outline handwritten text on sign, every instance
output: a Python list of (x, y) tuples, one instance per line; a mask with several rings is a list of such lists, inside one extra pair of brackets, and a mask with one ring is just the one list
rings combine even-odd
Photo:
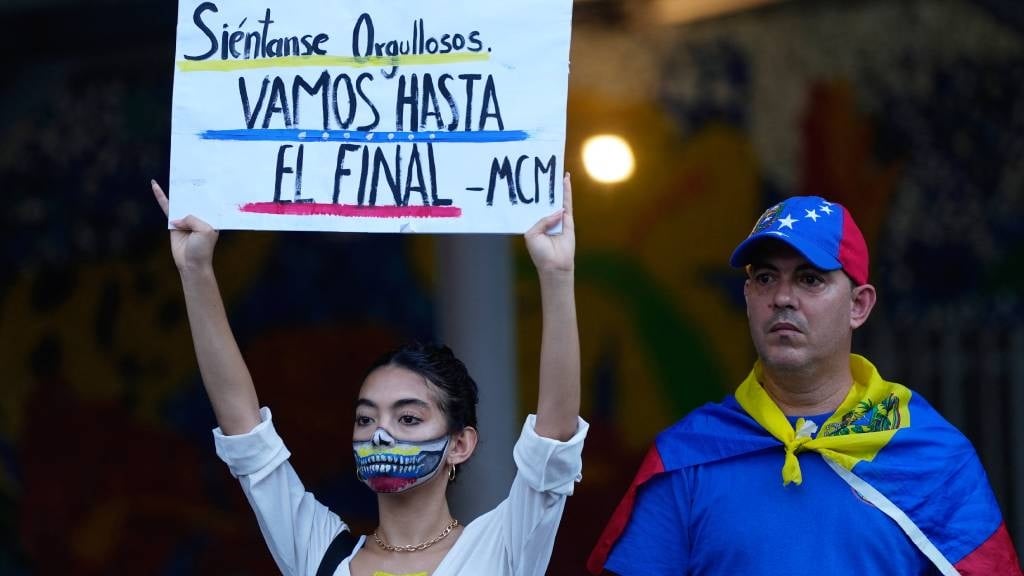
[(561, 205), (571, 0), (344, 0), (184, 1), (179, 3), (172, 138), (171, 219), (194, 213), (220, 229), (455, 232), (521, 232)]

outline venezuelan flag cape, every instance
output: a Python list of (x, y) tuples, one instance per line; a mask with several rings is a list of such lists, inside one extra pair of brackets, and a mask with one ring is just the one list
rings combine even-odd
[(769, 449), (778, 449), (782, 484), (803, 482), (796, 454), (805, 451), (819, 452), (831, 468), (860, 495), (892, 519), (943, 575), (1021, 576), (1020, 565), (986, 475), (971, 443), (920, 397), (901, 385), (884, 381), (870, 362), (858, 355), (850, 355), (854, 386), (836, 412), (816, 431), (799, 419), (792, 424), (759, 384), (761, 367), (758, 363), (733, 396), (722, 403), (704, 405), (658, 436), (628, 491), (613, 514), (588, 561), (588, 570), (599, 575), (612, 548), (628, 524), (638, 488), (655, 475)]

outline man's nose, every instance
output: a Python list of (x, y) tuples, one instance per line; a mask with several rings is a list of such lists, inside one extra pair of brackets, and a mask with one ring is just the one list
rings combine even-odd
[(379, 447), (389, 447), (395, 445), (395, 440), (387, 431), (382, 428), (378, 428), (374, 433), (371, 439), (372, 445)]
[(773, 298), (773, 306), (777, 308), (795, 308), (796, 304), (796, 300), (794, 292), (794, 287), (790, 281), (784, 279), (776, 283)]

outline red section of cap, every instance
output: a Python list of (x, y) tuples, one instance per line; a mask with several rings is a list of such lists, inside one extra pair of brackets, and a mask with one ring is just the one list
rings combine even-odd
[(867, 247), (864, 237), (847, 209), (843, 208), (843, 216), (842, 235), (839, 250), (838, 258), (844, 270), (857, 285), (866, 284), (868, 280), (869, 264), (869, 256)]
[(600, 574), (603, 570), (606, 561), (615, 543), (624, 531), (633, 510), (637, 489), (654, 475), (664, 471), (664, 466), (656, 446), (652, 446), (646, 455), (631, 485), (615, 510), (588, 559), (587, 568), (593, 574)]
[(1012, 542), (1004, 523), (1002, 523), (993, 535), (967, 556), (955, 565), (956, 570), (962, 575), (971, 576), (1021, 576), (1022, 574), (1017, 556)]

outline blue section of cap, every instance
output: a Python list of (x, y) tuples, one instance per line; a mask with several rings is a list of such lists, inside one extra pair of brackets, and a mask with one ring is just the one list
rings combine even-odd
[(843, 207), (816, 196), (803, 196), (790, 198), (767, 210), (759, 219), (750, 235), (734, 251), (730, 259), (730, 266), (741, 267), (748, 264), (753, 249), (763, 241), (770, 239), (785, 243), (801, 254), (814, 266), (825, 271), (841, 269), (843, 264), (838, 260), (843, 228)]

